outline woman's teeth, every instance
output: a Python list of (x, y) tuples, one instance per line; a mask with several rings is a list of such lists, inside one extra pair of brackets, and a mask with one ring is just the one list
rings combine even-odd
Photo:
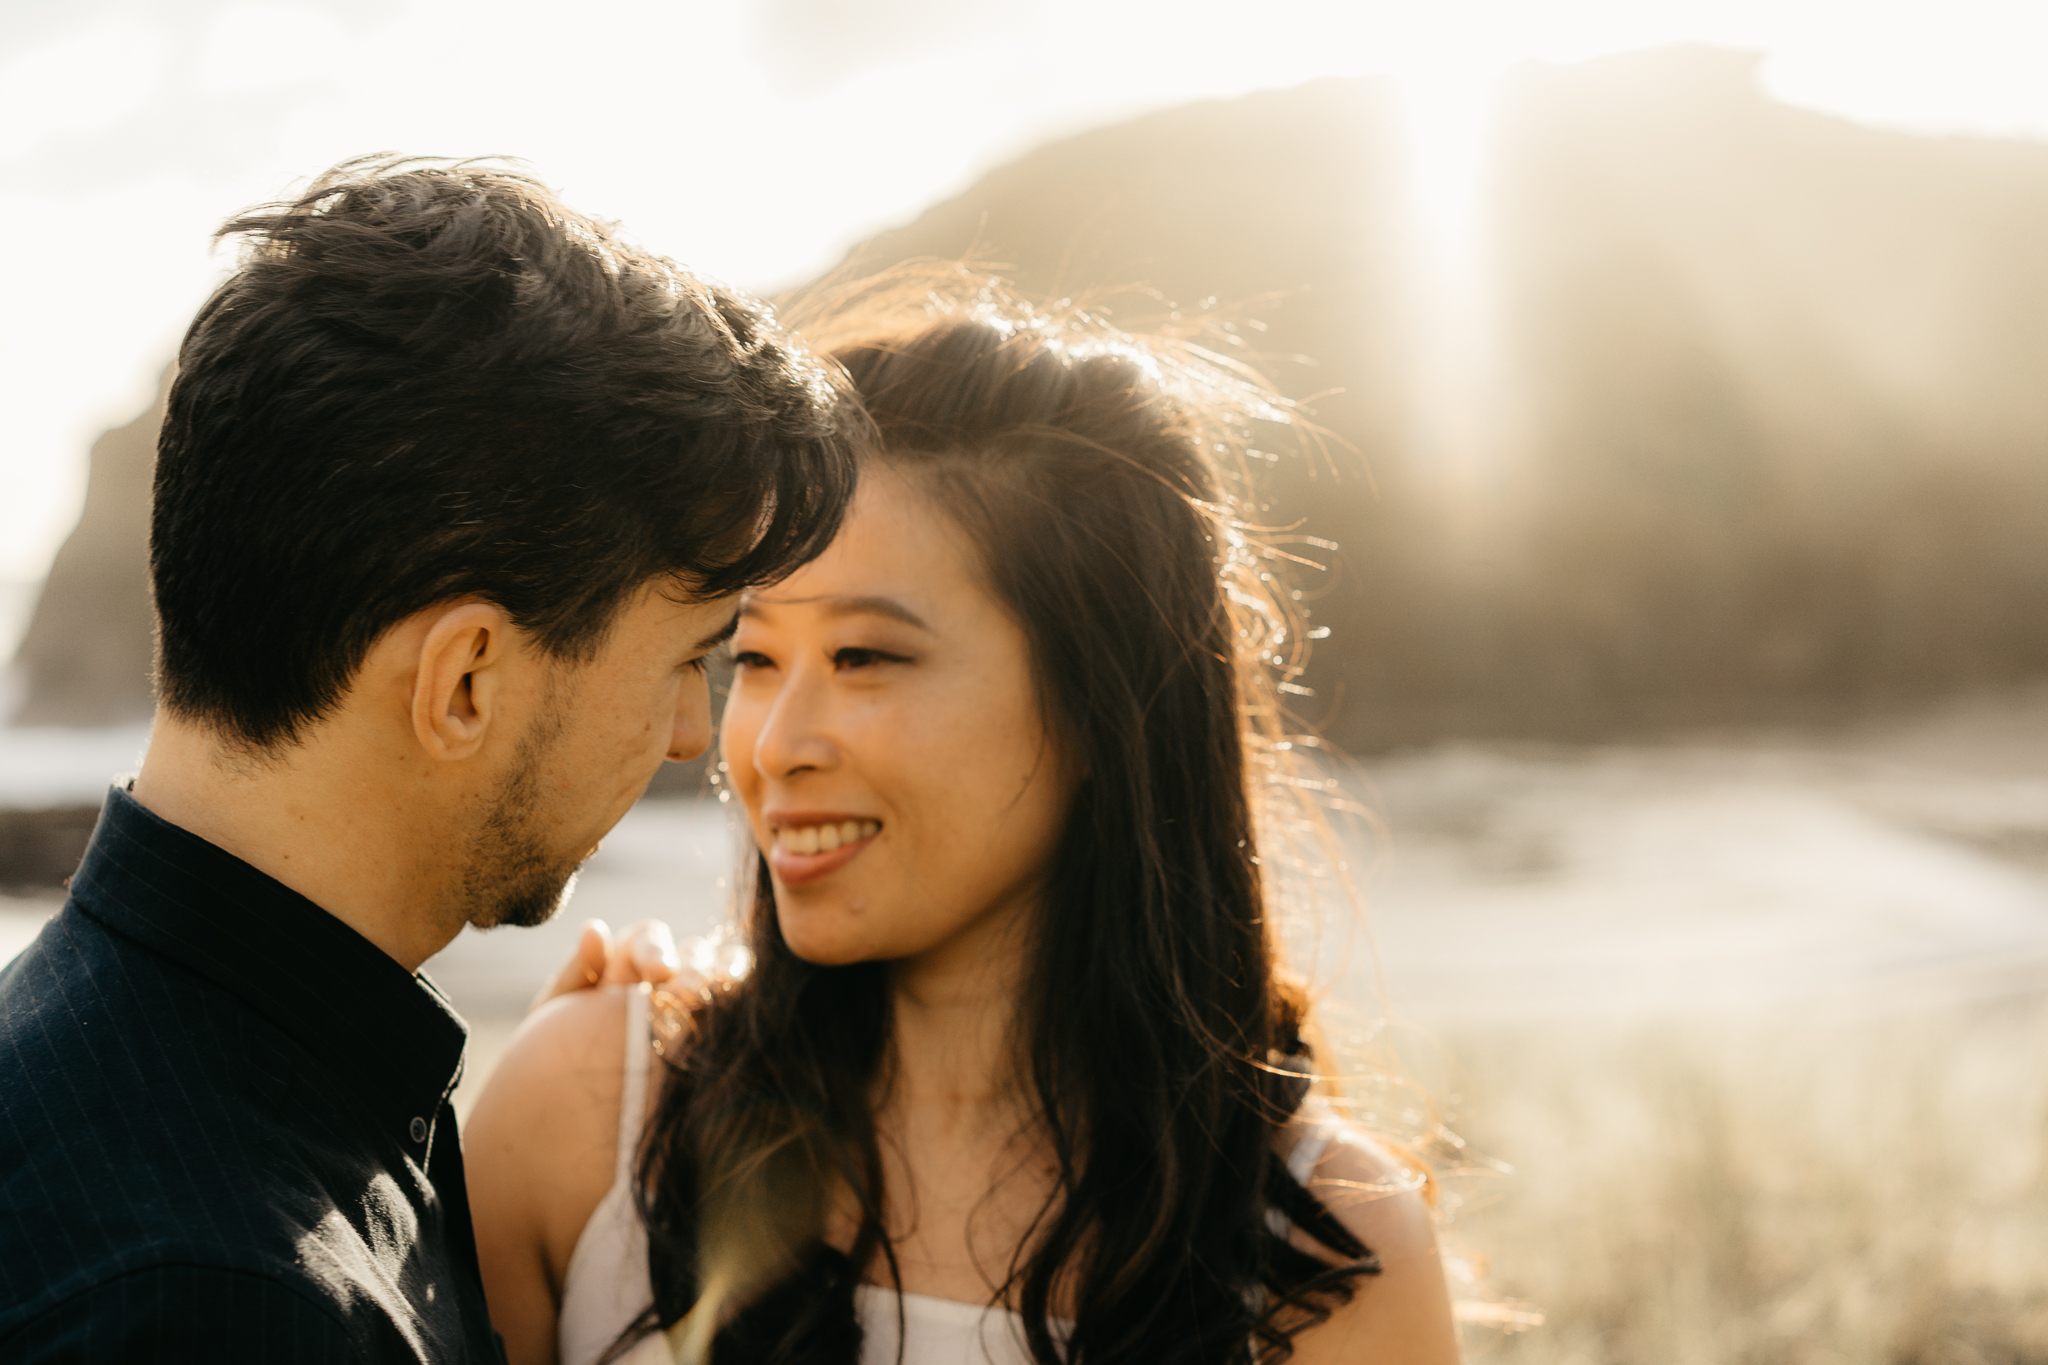
[(784, 852), (803, 855), (833, 851), (842, 846), (870, 837), (879, 832), (880, 822), (871, 820), (847, 820), (838, 823), (799, 827), (786, 827), (775, 831), (775, 845)]

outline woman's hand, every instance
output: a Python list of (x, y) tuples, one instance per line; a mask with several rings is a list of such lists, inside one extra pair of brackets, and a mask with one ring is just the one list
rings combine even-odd
[(686, 970), (669, 926), (656, 918), (640, 920), (615, 937), (604, 919), (585, 921), (574, 953), (552, 980), (545, 984), (529, 1006), (529, 1012), (555, 997), (604, 984), (662, 983), (681, 978), (684, 985), (693, 974)]

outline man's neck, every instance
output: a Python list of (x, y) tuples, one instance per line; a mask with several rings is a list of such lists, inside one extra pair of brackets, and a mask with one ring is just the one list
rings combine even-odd
[(137, 801), (161, 818), (214, 844), (298, 893), (356, 930), (411, 972), (458, 934), (463, 922), (446, 882), (452, 870), (446, 841), (431, 837), (438, 813), (404, 797), (405, 783), (385, 781), (357, 747), (321, 735), (273, 756), (247, 757), (222, 741), (216, 731), (159, 711), (133, 794)]

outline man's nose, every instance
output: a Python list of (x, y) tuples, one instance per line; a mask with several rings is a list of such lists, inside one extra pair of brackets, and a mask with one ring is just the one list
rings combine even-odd
[(708, 678), (700, 674), (685, 679), (679, 690), (673, 714), (670, 743), (666, 756), (670, 761), (685, 762), (700, 756), (709, 747), (712, 737)]

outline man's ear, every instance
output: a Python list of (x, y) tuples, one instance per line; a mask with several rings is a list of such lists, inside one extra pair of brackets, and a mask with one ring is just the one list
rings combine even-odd
[(445, 760), (465, 760), (478, 750), (503, 698), (504, 667), (514, 647), (514, 628), (504, 610), (488, 602), (466, 601), (440, 610), (429, 619), (421, 645), (412, 694), (412, 715), (414, 734), (429, 756)]

